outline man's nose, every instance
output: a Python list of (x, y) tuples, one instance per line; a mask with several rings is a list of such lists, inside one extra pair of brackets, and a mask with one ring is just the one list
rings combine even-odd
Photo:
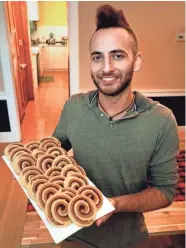
[(113, 71), (114, 69), (113, 65), (110, 59), (105, 59), (103, 65), (102, 71), (105, 73), (108, 73)]

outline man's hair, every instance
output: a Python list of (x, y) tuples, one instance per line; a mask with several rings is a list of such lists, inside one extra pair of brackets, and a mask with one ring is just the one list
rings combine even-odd
[(116, 27), (116, 28), (119, 27), (124, 29), (129, 33), (133, 40), (133, 47), (132, 45), (133, 53), (136, 55), (138, 51), (138, 44), (137, 39), (134, 33), (126, 19), (122, 11), (123, 10), (117, 10), (112, 7), (113, 6), (107, 5), (101, 5), (97, 10), (96, 19), (96, 23), (97, 27), (95, 32), (96, 32), (101, 29)]

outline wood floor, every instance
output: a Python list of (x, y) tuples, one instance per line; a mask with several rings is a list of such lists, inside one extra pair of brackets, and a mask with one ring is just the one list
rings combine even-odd
[(69, 97), (69, 84), (68, 71), (58, 72), (50, 71), (52, 72), (44, 72), (45, 77), (46, 75), (54, 76), (55, 81), (53, 82), (40, 83), (38, 88), (35, 91), (35, 101), (29, 101), (27, 106), (25, 115), (23, 121), (21, 125), (22, 139), (23, 142), (42, 138), (42, 137), (51, 135), (57, 124), (60, 116), (60, 114), (65, 102)]

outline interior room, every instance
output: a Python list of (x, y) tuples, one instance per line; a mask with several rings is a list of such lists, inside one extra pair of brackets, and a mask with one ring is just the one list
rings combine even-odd
[[(59, 1), (25, 1), (9, 2), (5, 1), (0, 3), (0, 111), (2, 115), (0, 123), (0, 180), (1, 184), (0, 193), (0, 248), (47, 248), (74, 247), (67, 243), (55, 244), (54, 239), (36, 210), (2, 157), (5, 153), (5, 148), (11, 143), (18, 142), (25, 145), (31, 141), (37, 141), (45, 137), (51, 136), (58, 122), (65, 103), (72, 95), (87, 92), (95, 89), (90, 72), (90, 65), (89, 42), (95, 30), (95, 16), (97, 7), (106, 2), (81, 1), (77, 2)], [(129, 2), (116, 2), (112, 1), (108, 3), (118, 9), (122, 9), (138, 38), (139, 44), (139, 49), (143, 54), (143, 64), (141, 70), (133, 75), (132, 85), (133, 89), (171, 109), (177, 121), (179, 140), (179, 152), (176, 157), (179, 177), (173, 203), (168, 207), (144, 213), (146, 225), (151, 238), (150, 248), (185, 248), (185, 2), (152, 2)], [(73, 148), (67, 154), (73, 158)]]

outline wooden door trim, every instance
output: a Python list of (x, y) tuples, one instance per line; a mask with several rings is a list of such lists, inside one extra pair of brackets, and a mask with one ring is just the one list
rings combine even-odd
[(23, 30), (25, 46), (25, 54), (27, 65), (26, 70), (27, 74), (28, 86), (28, 96), (29, 100), (34, 100), (34, 88), (33, 84), (34, 84), (33, 80), (32, 67), (31, 62), (30, 45), (31, 47), (29, 36), (29, 30), (28, 28), (29, 26), (27, 12), (27, 6), (25, 1), (20, 1), (22, 2), (19, 2), (21, 7), (21, 11), (23, 24)]

